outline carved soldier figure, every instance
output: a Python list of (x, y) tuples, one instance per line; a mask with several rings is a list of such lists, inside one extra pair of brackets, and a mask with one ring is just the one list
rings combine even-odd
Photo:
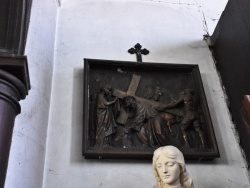
[(111, 135), (116, 132), (115, 131), (115, 127), (117, 126), (115, 119), (113, 110), (114, 106), (115, 102), (116, 104), (117, 98), (112, 96), (113, 88), (109, 85), (105, 85), (101, 90), (101, 91), (98, 96), (97, 101), (97, 107), (96, 126), (96, 130), (97, 128), (96, 135), (96, 142), (95, 146), (99, 147), (110, 146), (111, 146)]
[(180, 104), (184, 105), (184, 109), (183, 110), (179, 110), (179, 112), (183, 118), (181, 122), (181, 129), (182, 133), (186, 146), (190, 147), (188, 139), (186, 130), (191, 126), (196, 130), (200, 138), (201, 142), (201, 147), (204, 148), (205, 148), (205, 141), (204, 134), (201, 128), (200, 120), (199, 115), (195, 108), (195, 98), (191, 91), (192, 90), (186, 89), (181, 94), (178, 100), (168, 105), (167, 106), (165, 109), (172, 108), (177, 106)]

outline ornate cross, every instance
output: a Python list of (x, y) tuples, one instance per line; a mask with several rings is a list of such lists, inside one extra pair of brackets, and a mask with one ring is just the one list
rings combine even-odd
[(131, 48), (127, 51), (131, 54), (135, 54), (136, 52), (137, 62), (142, 62), (142, 58), (141, 54), (145, 55), (149, 54), (149, 50), (145, 49), (146, 48), (142, 49), (141, 48), (142, 46), (138, 43), (133, 47), (135, 48)]

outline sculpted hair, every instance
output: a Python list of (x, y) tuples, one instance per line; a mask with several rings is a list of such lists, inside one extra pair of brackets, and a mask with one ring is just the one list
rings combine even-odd
[(167, 156), (169, 158), (174, 159), (177, 164), (179, 164), (180, 170), (180, 177), (179, 177), (181, 185), (184, 188), (193, 188), (193, 182), (186, 169), (183, 155), (180, 151), (180, 150), (173, 146), (163, 146), (165, 147), (161, 147), (155, 150), (153, 157), (153, 168), (157, 182), (154, 188), (163, 188), (163, 181), (162, 183), (160, 176), (159, 178), (158, 172), (156, 167), (156, 163), (160, 156), (163, 155)]
[(123, 98), (124, 102), (127, 102), (131, 104), (132, 109), (135, 109), (137, 105), (136, 99), (134, 97), (130, 96), (126, 96), (125, 98), (124, 96), (124, 100)]
[(102, 91), (103, 93), (104, 89), (108, 89), (109, 91), (113, 91), (113, 88), (111, 87), (112, 86), (107, 84), (103, 86), (100, 88), (101, 93)]

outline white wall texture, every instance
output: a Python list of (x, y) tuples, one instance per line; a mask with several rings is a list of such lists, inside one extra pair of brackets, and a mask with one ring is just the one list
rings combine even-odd
[[(202, 78), (221, 157), (209, 162), (199, 161), (187, 162), (187, 167), (193, 179), (196, 188), (246, 188), (250, 186), (246, 168), (237, 140), (234, 134), (234, 127), (230, 119), (219, 78), (213, 63), (213, 59), (205, 41), (202, 40), (204, 33), (212, 33), (220, 15), (227, 1), (203, 0), (126, 0), (63, 0), (58, 16), (55, 56), (50, 113), (46, 151), (43, 187), (48, 188), (136, 188), (140, 187), (151, 188), (155, 182), (151, 164), (139, 161), (113, 160), (86, 160), (81, 156), (83, 120), (83, 58), (135, 61), (135, 56), (128, 54), (127, 50), (138, 42), (150, 50), (150, 54), (142, 58), (144, 62), (154, 62), (183, 64), (188, 63), (199, 64)], [(34, 111), (28, 110), (31, 115)]]
[(14, 129), (11, 148), (7, 175), (6, 179), (5, 188), (37, 188), (42, 187), (45, 152), (47, 130), (49, 114), (53, 65), (54, 53), (55, 31), (56, 26), (57, 6), (56, 1), (46, 0), (33, 0), (31, 16), (25, 54), (27, 55), (28, 59), (31, 87), (29, 94), (25, 100), (21, 102), (22, 111), (20, 115), (17, 116)]
[[(150, 54), (143, 57), (143, 61), (148, 62), (175, 63), (186, 63), (199, 64), (206, 95), (220, 151), (221, 157), (209, 162), (199, 161), (187, 162), (187, 167), (193, 179), (196, 188), (246, 188), (250, 186), (246, 168), (240, 149), (234, 134), (234, 128), (227, 109), (221, 85), (213, 63), (213, 59), (205, 41), (201, 40), (203, 34), (212, 33), (228, 0), (108, 0), (62, 0), (57, 16), (57, 0), (33, 0), (33, 4), (26, 51), (28, 57), (31, 82), (31, 90), (26, 99), (22, 102), (22, 113), (16, 118), (5, 188), (97, 188), (125, 188), (152, 187), (155, 182), (151, 164), (139, 161), (113, 160), (86, 160), (81, 156), (83, 120), (83, 58), (135, 61), (135, 56), (128, 54), (127, 50), (138, 42), (150, 50)], [(56, 45), (54, 50), (55, 32), (56, 34)], [(51, 90), (52, 75), (53, 81)]]

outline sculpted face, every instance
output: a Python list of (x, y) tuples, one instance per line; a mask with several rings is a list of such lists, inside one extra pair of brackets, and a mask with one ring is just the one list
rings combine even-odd
[(110, 88), (107, 86), (104, 87), (104, 92), (107, 94), (111, 94), (111, 88)]
[(156, 101), (159, 101), (162, 94), (160, 90), (160, 87), (156, 87), (154, 93), (153, 99)]
[(131, 101), (127, 100), (125, 100), (125, 106), (126, 108), (131, 106)]
[(184, 99), (184, 105), (186, 110), (192, 110), (193, 106), (193, 102), (191, 97), (189, 96), (185, 96)]
[(181, 182), (179, 180), (180, 172), (180, 168), (179, 164), (174, 161), (176, 160), (166, 157), (168, 156), (162, 155), (161, 155), (156, 162), (156, 168), (159, 176), (164, 183), (173, 186), (177, 185)]

